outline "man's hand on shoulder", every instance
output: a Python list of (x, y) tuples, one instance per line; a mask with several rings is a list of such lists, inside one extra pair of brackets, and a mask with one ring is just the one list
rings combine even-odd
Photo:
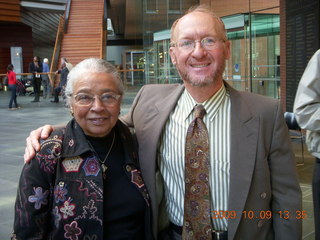
[(40, 149), (40, 139), (46, 139), (54, 129), (53, 126), (49, 125), (45, 125), (35, 130), (33, 130), (27, 138), (26, 141), (26, 146), (24, 156), (24, 161), (25, 163), (29, 163), (31, 160)]

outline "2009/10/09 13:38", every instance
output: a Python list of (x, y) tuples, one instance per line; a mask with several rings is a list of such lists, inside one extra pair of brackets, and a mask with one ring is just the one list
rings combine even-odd
[(226, 211), (220, 210), (218, 211), (214, 210), (211, 215), (213, 219), (235, 219), (239, 217), (252, 220), (253, 219), (270, 219), (274, 216), (273, 215), (277, 214), (279, 218), (286, 219), (293, 219), (291, 218), (298, 219), (306, 219), (307, 217), (307, 211), (300, 210), (292, 211), (285, 210), (281, 211), (277, 211), (273, 213), (271, 210), (253, 211), (252, 210), (246, 211), (242, 211), (241, 214), (237, 214), (237, 212), (235, 211)]

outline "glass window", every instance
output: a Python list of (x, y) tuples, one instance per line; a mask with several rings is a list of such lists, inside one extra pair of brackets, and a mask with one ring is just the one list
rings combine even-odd
[[(243, 26), (228, 30), (228, 37), (231, 42), (231, 56), (226, 65), (225, 78), (232, 86), (239, 90), (248, 91), (275, 98), (279, 98), (280, 77), (279, 74), (280, 64), (279, 66), (280, 44), (279, 32), (280, 30), (280, 20), (278, 14), (251, 14), (253, 15), (246, 14), (245, 17)], [(226, 26), (230, 25), (227, 19), (228, 24)], [(250, 22), (250, 16), (251, 18), (251, 25)]]
[(175, 14), (180, 14), (182, 11), (182, 7), (181, 0), (168, 0), (168, 13), (170, 14), (174, 13)]
[(147, 15), (149, 13), (157, 13), (158, 9), (158, 0), (145, 0), (145, 7)]

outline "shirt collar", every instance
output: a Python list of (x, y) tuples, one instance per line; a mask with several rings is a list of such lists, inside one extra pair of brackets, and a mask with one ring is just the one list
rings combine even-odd
[[(227, 92), (224, 84), (222, 84), (221, 88), (211, 97), (202, 103), (207, 113), (208, 118), (212, 121), (217, 113), (226, 96), (227, 96)], [(179, 101), (178, 102), (178, 106), (181, 110), (181, 113), (184, 119), (186, 120), (192, 113), (195, 105), (199, 104), (192, 97), (189, 92), (185, 89)]]

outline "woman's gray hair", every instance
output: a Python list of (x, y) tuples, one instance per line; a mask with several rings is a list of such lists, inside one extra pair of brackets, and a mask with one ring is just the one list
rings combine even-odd
[(89, 58), (82, 61), (72, 68), (68, 75), (68, 79), (65, 90), (66, 104), (68, 107), (70, 104), (70, 100), (73, 93), (73, 87), (75, 82), (80, 79), (81, 75), (88, 72), (103, 73), (107, 73), (113, 75), (114, 78), (117, 83), (118, 93), (118, 94), (123, 95), (124, 90), (124, 86), (119, 74), (116, 68), (110, 63), (103, 59), (95, 58)]

